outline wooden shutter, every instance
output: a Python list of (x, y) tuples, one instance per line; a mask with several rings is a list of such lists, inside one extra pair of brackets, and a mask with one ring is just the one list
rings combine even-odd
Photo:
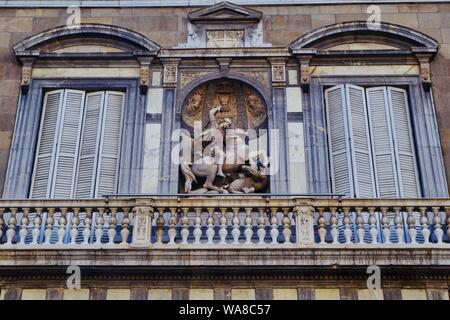
[(84, 108), (84, 101), (85, 95), (84, 91), (74, 90), (65, 90), (63, 107), (61, 111), (59, 137), (56, 151), (55, 168), (51, 198), (67, 198), (73, 196), (75, 173), (77, 161), (83, 110)]
[(392, 87), (387, 87), (388, 94), (388, 98), (390, 106), (392, 127), (397, 165), (397, 173), (399, 184), (400, 197), (420, 197), (420, 192), (417, 169), (415, 158), (415, 153), (412, 132), (409, 120), (409, 114), (406, 90)]
[(393, 141), (391, 126), (389, 106), (387, 99), (387, 92), (386, 87), (375, 87), (366, 89), (367, 102), (369, 113), (370, 125), (372, 140), (372, 148), (376, 180), (377, 192), (379, 197), (392, 198), (400, 196), (398, 187), (395, 164), (395, 159)]
[(50, 197), (51, 187), (51, 183), (53, 175), (53, 164), (56, 153), (57, 142), (58, 138), (58, 126), (60, 114), (60, 110), (62, 109), (64, 94), (64, 90), (57, 90), (47, 92), (44, 97), (43, 114), (40, 127), (39, 139), (38, 144), (34, 169), (30, 194), (32, 198), (46, 198)]
[(97, 184), (96, 192), (95, 196), (101, 196), (104, 194), (116, 193), (116, 189), (118, 170), (118, 165), (121, 137), (121, 122), (124, 100), (124, 94), (120, 92), (106, 91), (104, 107), (104, 112), (102, 130), (100, 141), (100, 154), (98, 163)]
[(373, 173), (368, 117), (367, 113), (364, 88), (352, 85), (346, 85), (346, 91), (348, 119), (348, 124), (353, 172), (354, 193), (356, 197), (375, 197), (375, 185)]
[(350, 147), (349, 142), (347, 116), (345, 98), (345, 92), (344, 85), (338, 85), (325, 90), (325, 98), (327, 114), (327, 120), (328, 136), (330, 155), (330, 160), (332, 183), (333, 192), (353, 196), (354, 194), (352, 180), (353, 179), (350, 158)]
[(86, 94), (86, 103), (80, 150), (80, 157), (77, 174), (75, 198), (89, 198), (93, 196), (94, 190), (94, 183), (96, 179), (96, 173), (99, 144), (101, 132), (102, 118), (102, 114), (105, 94), (103, 90), (99, 92), (94, 92)]

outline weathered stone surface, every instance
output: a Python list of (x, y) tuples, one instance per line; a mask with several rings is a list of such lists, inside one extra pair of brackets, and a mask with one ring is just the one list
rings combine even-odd
[(189, 298), (189, 288), (173, 288), (172, 291), (172, 300), (188, 300)]
[(427, 294), (427, 299), (430, 300), (449, 300), (449, 292), (447, 288), (443, 289), (428, 289), (426, 290)]
[(89, 294), (90, 294), (89, 299), (90, 300), (106, 300), (107, 290), (106, 288), (91, 288)]
[(150, 288), (148, 291), (148, 300), (171, 300), (172, 298), (172, 289), (170, 288)]
[(315, 299), (318, 300), (340, 300), (340, 293), (339, 289), (329, 288), (317, 288), (319, 289), (315, 289)]
[(231, 289), (229, 288), (214, 288), (214, 300), (231, 300)]
[(403, 289), (401, 290), (402, 300), (426, 300), (427, 298), (426, 290), (424, 289)]
[(255, 289), (251, 288), (235, 288), (231, 289), (231, 300), (255, 300)]
[(88, 289), (64, 289), (63, 294), (63, 299), (66, 300), (89, 300), (90, 290)]
[(255, 291), (255, 299), (258, 300), (273, 300), (273, 289), (271, 288), (256, 288)]
[(298, 296), (297, 289), (293, 288), (274, 288), (273, 291), (273, 300), (297, 300), (298, 298)]
[(402, 298), (401, 293), (401, 289), (395, 288), (385, 288), (387, 289), (383, 289), (384, 300), (401, 300)]
[(189, 300), (213, 300), (214, 298), (214, 290), (212, 289), (205, 289), (191, 288), (189, 291)]
[(131, 300), (147, 300), (148, 298), (148, 288), (147, 288), (141, 287), (143, 288), (132, 288), (131, 291)]
[(106, 299), (107, 300), (130, 300), (131, 294), (131, 290), (126, 288), (120, 289), (113, 288), (109, 288), (108, 290), (107, 288)]
[(48, 288), (46, 294), (46, 300), (61, 300), (63, 295), (63, 289), (61, 288)]

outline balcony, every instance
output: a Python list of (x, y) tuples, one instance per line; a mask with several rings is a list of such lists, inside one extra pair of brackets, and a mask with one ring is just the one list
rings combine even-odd
[(73, 199), (49, 200), (0, 200), (0, 249), (17, 249), (30, 248), (37, 249), (60, 248), (66, 249), (133, 248), (211, 248), (216, 247), (239, 248), (286, 248), (308, 246), (356, 247), (361, 246), (368, 247), (446, 247), (450, 241), (450, 199), (353, 199), (334, 197), (319, 197), (260, 195), (165, 196), (77, 200)]
[(450, 264), (450, 199), (351, 199), (347, 198), (262, 195), (161, 196), (118, 197), (83, 200), (0, 200), (0, 266), (5, 274), (15, 275), (45, 267), (61, 267), (73, 264), (87, 266), (108, 272), (124, 268), (130, 272), (145, 272), (149, 267), (164, 273), (195, 266), (195, 272), (209, 268), (218, 272), (239, 268), (240, 272), (258, 272), (259, 268), (277, 270), (276, 274), (309, 269), (315, 272), (319, 266), (329, 270), (339, 267), (344, 269), (362, 267), (373, 264), (399, 267), (422, 272), (445, 272)]

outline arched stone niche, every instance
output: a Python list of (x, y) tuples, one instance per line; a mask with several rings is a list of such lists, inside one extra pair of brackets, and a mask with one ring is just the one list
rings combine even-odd
[[(183, 162), (180, 167), (179, 192), (206, 193), (216, 193), (220, 192), (229, 193), (264, 193), (269, 191), (269, 179), (268, 175), (260, 176), (259, 172), (246, 170), (253, 164), (247, 157), (239, 158), (238, 149), (249, 155), (254, 151), (250, 146), (258, 145), (264, 153), (263, 158), (254, 158), (257, 170), (268, 170), (268, 166), (262, 166), (262, 162), (267, 161), (268, 143), (268, 123), (268, 108), (262, 95), (253, 87), (242, 81), (225, 78), (221, 78), (204, 82), (196, 86), (186, 95), (181, 106), (180, 115), (181, 127), (186, 130), (182, 139), (187, 139), (194, 146), (191, 163)], [(208, 149), (215, 138), (207, 132), (213, 128), (219, 128), (223, 135), (224, 164), (221, 168), (216, 162), (206, 165), (196, 165), (195, 142), (204, 139), (200, 144), (203, 152), (202, 160), (209, 156)], [(240, 135), (239, 142), (228, 135)], [(228, 127), (220, 127), (230, 119)], [(218, 174), (223, 167), (224, 176)], [(212, 184), (208, 187), (208, 178)], [(199, 127), (202, 131), (199, 137)], [(235, 144), (230, 148), (231, 142)]]

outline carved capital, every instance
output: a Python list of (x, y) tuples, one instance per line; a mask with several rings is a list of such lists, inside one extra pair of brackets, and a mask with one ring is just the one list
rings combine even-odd
[(32, 70), (32, 66), (35, 60), (34, 58), (22, 58), (21, 60), (22, 64), (21, 77), (21, 88), (22, 94), (27, 94), (29, 89), (29, 86), (31, 82)]
[(154, 211), (152, 207), (146, 206), (141, 206), (133, 208), (134, 217), (133, 234), (132, 241), (131, 245), (138, 247), (149, 246), (151, 242), (151, 230), (153, 215)]
[(308, 54), (306, 54), (298, 55), (297, 57), (300, 64), (300, 83), (302, 88), (304, 92), (309, 92), (309, 88), (311, 76), (311, 71), (310, 62), (314, 54), (312, 53)]
[(431, 68), (430, 61), (431, 61), (433, 57), (433, 53), (431, 51), (431, 53), (427, 51), (422, 48), (413, 48), (413, 52), (414, 52), (417, 59), (418, 59), (420, 70), (420, 78), (423, 86), (426, 91), (430, 90), (431, 84)]

